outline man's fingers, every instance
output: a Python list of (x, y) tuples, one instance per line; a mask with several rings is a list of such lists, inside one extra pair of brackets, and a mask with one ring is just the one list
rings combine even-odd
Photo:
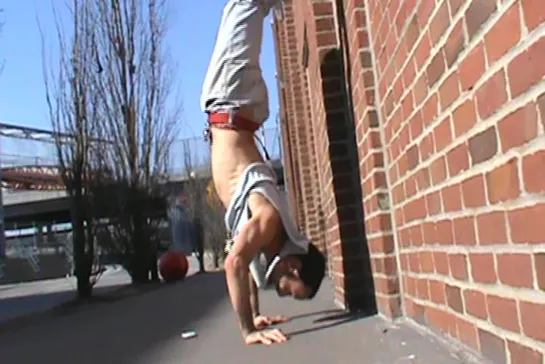
[(272, 318), (272, 322), (276, 323), (280, 323), (285, 322), (289, 320), (286, 316), (276, 316)]
[(288, 339), (286, 337), (280, 330), (272, 330), (268, 332), (269, 337), (274, 340), (274, 341), (279, 343), (284, 342)]
[(263, 344), (267, 345), (271, 345), (272, 343), (271, 339), (269, 339), (263, 332), (260, 336), (260, 340)]

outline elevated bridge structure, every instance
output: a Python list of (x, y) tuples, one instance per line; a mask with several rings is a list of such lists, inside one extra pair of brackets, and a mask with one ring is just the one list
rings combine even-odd
[[(70, 221), (70, 200), (61, 178), (57, 157), (56, 141), (60, 140), (64, 143), (70, 143), (73, 138), (67, 134), (62, 134), (42, 129), (26, 127), (4, 123), (0, 123), (0, 168), (2, 188), (3, 222), (5, 230), (22, 229), (38, 225), (61, 224)], [(192, 160), (197, 170), (209, 161), (209, 149), (207, 144), (200, 138), (177, 139), (173, 144), (173, 154), (165, 187), (168, 193), (176, 193), (183, 189), (183, 185), (189, 178), (185, 172), (184, 159), (184, 153), (190, 151)], [(267, 147), (269, 153), (273, 159), (273, 164), (281, 183), (283, 183), (283, 172), (281, 160), (279, 153), (275, 153), (275, 145), (279, 143), (276, 129), (265, 129), (260, 134), (261, 140)], [(211, 178), (207, 173), (199, 173), (197, 178)]]

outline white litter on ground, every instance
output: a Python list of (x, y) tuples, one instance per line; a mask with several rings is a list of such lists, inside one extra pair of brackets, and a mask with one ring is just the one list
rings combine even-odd
[(182, 339), (187, 340), (194, 338), (198, 335), (197, 334), (195, 331), (191, 330), (189, 331), (183, 331), (181, 335)]

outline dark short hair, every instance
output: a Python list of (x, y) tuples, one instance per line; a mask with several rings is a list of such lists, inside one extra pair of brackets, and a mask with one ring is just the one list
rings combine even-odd
[(301, 268), (299, 272), (299, 276), (301, 280), (310, 290), (310, 294), (309, 299), (313, 299), (319, 289), (325, 274), (325, 256), (310, 242), (307, 254), (302, 254), (296, 255), (300, 260), (301, 264)]

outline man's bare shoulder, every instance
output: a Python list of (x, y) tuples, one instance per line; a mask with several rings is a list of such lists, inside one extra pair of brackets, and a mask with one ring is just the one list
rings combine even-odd
[(264, 217), (280, 221), (280, 215), (275, 206), (264, 196), (260, 192), (255, 192), (249, 194), (248, 201), (248, 205), (252, 214), (259, 214)]

